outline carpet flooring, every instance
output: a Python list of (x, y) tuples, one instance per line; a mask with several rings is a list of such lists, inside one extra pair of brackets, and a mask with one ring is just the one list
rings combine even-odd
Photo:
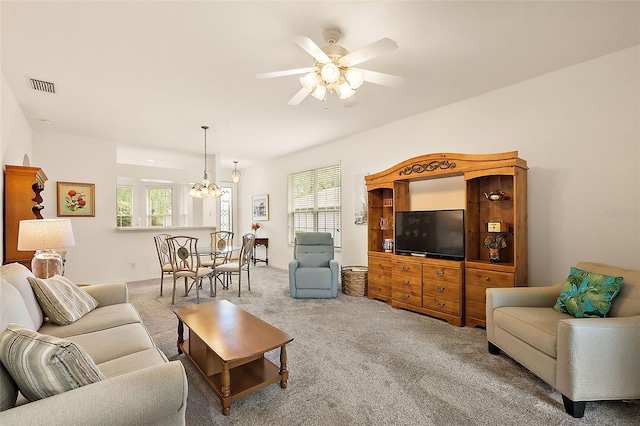
[[(588, 402), (583, 419), (575, 419), (564, 412), (560, 393), (505, 355), (493, 356), (487, 352), (486, 332), (481, 328), (454, 327), (444, 321), (407, 311), (394, 309), (383, 302), (340, 294), (336, 299), (291, 299), (289, 293), (287, 271), (267, 266), (251, 268), (251, 292), (247, 291), (246, 278), (244, 273), (241, 298), (237, 294), (237, 276), (229, 290), (218, 289), (217, 299), (226, 299), (293, 336), (295, 340), (287, 346), (289, 376), (288, 387), (282, 390), (277, 383), (233, 403), (229, 417), (221, 415), (219, 400), (184, 355), (178, 355), (176, 346), (177, 320), (171, 309), (196, 303), (194, 289), (186, 298), (178, 285), (175, 306), (171, 305), (172, 278), (165, 278), (164, 296), (159, 296), (160, 278), (128, 283), (130, 300), (139, 311), (157, 346), (172, 360), (180, 360), (188, 373), (189, 391), (186, 415), (187, 425), (508, 425), (640, 425), (640, 400)], [(279, 351), (271, 351), (266, 356), (278, 365)], [(209, 301), (208, 290), (200, 290), (201, 302)]]

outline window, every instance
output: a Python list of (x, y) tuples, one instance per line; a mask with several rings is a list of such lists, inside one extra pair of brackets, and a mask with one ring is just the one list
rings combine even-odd
[(288, 176), (288, 209), (289, 231), (289, 242), (293, 243), (296, 233), (303, 232), (330, 232), (333, 237), (335, 247), (341, 247), (340, 221), (341, 217), (341, 181), (340, 164), (327, 167), (293, 174)]
[(132, 227), (132, 187), (126, 186), (117, 186), (117, 227)]
[(172, 189), (169, 187), (158, 187), (154, 188), (147, 188), (147, 226), (172, 226)]
[(233, 231), (232, 196), (232, 188), (228, 187), (222, 187), (222, 196), (220, 200), (220, 230), (232, 232)]

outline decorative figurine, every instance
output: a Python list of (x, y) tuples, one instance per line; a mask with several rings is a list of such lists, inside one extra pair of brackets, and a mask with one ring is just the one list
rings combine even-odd
[(489, 258), (490, 262), (501, 262), (500, 250), (504, 249), (507, 245), (504, 237), (500, 234), (499, 234), (495, 236), (489, 236), (485, 238), (484, 243), (485, 247), (489, 249)]

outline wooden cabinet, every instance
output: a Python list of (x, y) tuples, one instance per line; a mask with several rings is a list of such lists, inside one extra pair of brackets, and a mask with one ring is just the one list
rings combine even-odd
[[(488, 287), (528, 286), (527, 245), (527, 164), (513, 152), (477, 155), (447, 153), (426, 155), (412, 158), (383, 171), (366, 177), (368, 203), (369, 298), (383, 300), (397, 308), (407, 309), (444, 319), (454, 325), (485, 326), (485, 292)], [(383, 239), (394, 238), (393, 221), (396, 211), (411, 211), (409, 182), (455, 176), (465, 176), (465, 261), (408, 257), (383, 252)], [(485, 239), (499, 236), (506, 246), (499, 251), (499, 260), (489, 254)], [(492, 193), (500, 194), (495, 201), (486, 196)]]
[(459, 326), (463, 325), (463, 303), (464, 273), (463, 262), (460, 262), (431, 260), (423, 266), (423, 307), (432, 311), (436, 311), (435, 315), (447, 320), (453, 325)]
[[(512, 166), (473, 172), (465, 175), (466, 187), (466, 239), (465, 243), (466, 295), (466, 307), (465, 324), (469, 326), (485, 326), (485, 288), (494, 287), (528, 286), (527, 259), (527, 189), (526, 168)], [(499, 261), (491, 259), (487, 243), (502, 237), (505, 247), (498, 250)], [(498, 200), (492, 201), (486, 196), (492, 192), (501, 194)]]
[(375, 299), (382, 300), (388, 303), (391, 301), (391, 284), (392, 268), (390, 256), (384, 253), (380, 254), (376, 254), (370, 253), (368, 259), (368, 290), (367, 295), (369, 299)]
[(17, 246), (19, 224), (20, 220), (43, 219), (40, 212), (43, 208), (41, 204), (42, 200), (40, 193), (44, 188), (47, 177), (40, 168), (34, 167), (6, 165), (4, 179), (4, 256), (3, 263), (19, 262), (30, 268), (31, 263), (34, 253), (33, 251), (18, 251)]
[(398, 305), (409, 305), (418, 307), (422, 307), (422, 266), (420, 262), (412, 261), (393, 259), (392, 262), (392, 306), (401, 307)]

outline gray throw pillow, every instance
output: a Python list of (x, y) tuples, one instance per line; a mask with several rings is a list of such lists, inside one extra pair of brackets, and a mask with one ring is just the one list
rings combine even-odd
[(89, 355), (81, 348), (74, 343), (51, 336), (46, 335), (9, 323), (6, 330), (0, 336), (0, 360), (14, 380), (20, 391), (28, 400), (33, 401), (45, 398), (106, 379)]
[(58, 325), (67, 325), (76, 321), (93, 310), (98, 306), (98, 302), (86, 292), (66, 278), (55, 274), (52, 278), (42, 279), (29, 277), (28, 280), (32, 287), (38, 301), (46, 316), (54, 323)]

